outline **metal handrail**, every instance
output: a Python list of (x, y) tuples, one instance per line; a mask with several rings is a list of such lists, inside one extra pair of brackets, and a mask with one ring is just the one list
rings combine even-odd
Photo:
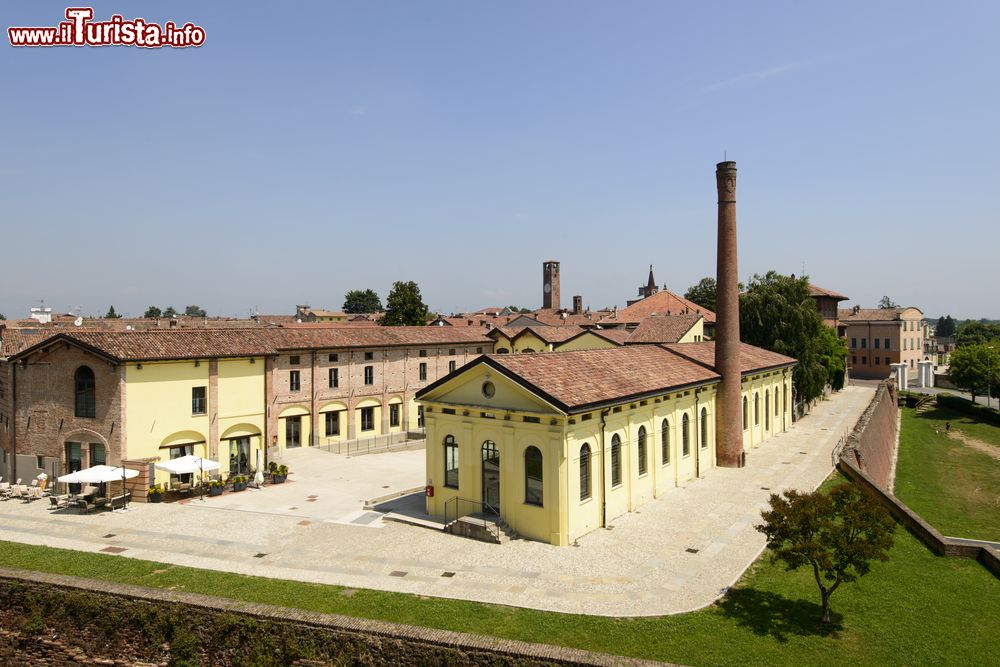
[[(478, 512), (491, 512), (497, 517), (497, 521), (491, 521), (487, 519), (481, 519), (483, 527), (499, 542), (500, 540), (500, 525), (499, 527), (500, 516), (499, 509), (494, 507), (485, 501), (477, 501), (454, 496), (445, 502), (445, 525), (447, 526), (462, 517)], [(471, 512), (467, 512), (463, 513), (461, 503), (466, 503), (477, 509)], [(454, 520), (451, 519), (451, 511), (450, 506), (454, 503)], [(469, 519), (473, 521), (479, 521), (476, 519)]]

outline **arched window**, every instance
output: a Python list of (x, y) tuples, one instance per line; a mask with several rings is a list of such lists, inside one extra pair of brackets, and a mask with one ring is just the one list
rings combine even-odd
[(612, 439), (611, 452), (611, 479), (612, 487), (620, 486), (621, 482), (621, 441), (619, 436), (615, 434)]
[(662, 465), (668, 465), (670, 462), (670, 454), (669, 421), (665, 418), (661, 424), (661, 453)]
[(708, 420), (707, 409), (703, 407), (701, 411), (700, 436), (700, 445), (702, 449), (707, 448), (708, 442)]
[(589, 444), (585, 443), (581, 448), (580, 453), (580, 500), (583, 501), (589, 499), (592, 493), (591, 476), (591, 449)]
[(769, 424), (770, 418), (770, 412), (769, 391), (765, 389), (764, 413), (765, 427), (765, 431), (770, 428)]
[(525, 475), (525, 503), (539, 506), (543, 506), (543, 461), (541, 452), (536, 446), (529, 446), (525, 451), (524, 455)]
[(534, 349), (530, 348), (525, 348), (521, 350), (521, 353), (534, 353), (535, 351)]
[(459, 447), (453, 435), (447, 435), (444, 440), (445, 481), (443, 486), (451, 488), (459, 488)]
[(509, 349), (507, 348), (497, 348), (496, 351), (497, 354), (507, 354), (509, 353)]
[(690, 420), (688, 415), (686, 412), (682, 418), (682, 455), (687, 457), (690, 453)]
[(742, 420), (743, 430), (748, 430), (748, 401), (745, 395), (742, 400)]
[(646, 430), (644, 426), (639, 426), (637, 443), (638, 465), (638, 475), (644, 475), (647, 471), (647, 458), (646, 435)]
[(760, 421), (760, 406), (759, 393), (755, 392), (754, 397), (754, 424), (755, 426), (759, 425)]
[(96, 385), (95, 376), (92, 370), (86, 366), (82, 366), (77, 369), (74, 377), (75, 383), (75, 417), (96, 418)]

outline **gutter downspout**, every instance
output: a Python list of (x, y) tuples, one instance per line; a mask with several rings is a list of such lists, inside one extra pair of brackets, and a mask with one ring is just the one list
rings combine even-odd
[(606, 510), (606, 497), (605, 474), (605, 438), (606, 416), (610, 413), (610, 409), (601, 411), (600, 421), (601, 425), (600, 436), (600, 475), (601, 497), (601, 516), (600, 527), (607, 527)]
[(17, 401), (17, 387), (16, 374), (17, 362), (11, 363), (11, 395), (12, 415), (14, 418), (14, 427), (12, 430), (12, 458), (11, 479), (17, 480), (17, 433), (18, 419), (17, 414), (18, 410)]
[(700, 478), (700, 455), (701, 450), (699, 432), (700, 417), (698, 408), (699, 404), (698, 399), (701, 390), (696, 388), (694, 395), (695, 401), (694, 420), (694, 446), (696, 455), (695, 458), (695, 477)]

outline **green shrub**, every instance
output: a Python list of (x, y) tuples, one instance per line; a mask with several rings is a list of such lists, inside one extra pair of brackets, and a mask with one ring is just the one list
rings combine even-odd
[(939, 394), (937, 397), (937, 406), (947, 408), (970, 416), (980, 421), (1000, 426), (1000, 413), (996, 410), (961, 397), (949, 394)]

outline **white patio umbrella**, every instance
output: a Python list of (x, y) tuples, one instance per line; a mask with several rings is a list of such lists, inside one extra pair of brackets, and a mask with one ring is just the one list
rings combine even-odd
[(57, 478), (59, 482), (82, 484), (96, 484), (112, 482), (121, 480), (123, 485), (123, 495), (125, 495), (125, 480), (139, 475), (139, 471), (124, 468), (105, 465), (96, 465), (89, 468), (67, 474)]
[(259, 449), (256, 453), (256, 471), (254, 479), (255, 486), (259, 489), (263, 485), (264, 477), (262, 467), (261, 453)]
[(221, 467), (218, 462), (193, 455), (187, 455), (154, 464), (157, 469), (163, 470), (175, 475), (200, 473), (202, 477), (205, 471), (217, 470)]

